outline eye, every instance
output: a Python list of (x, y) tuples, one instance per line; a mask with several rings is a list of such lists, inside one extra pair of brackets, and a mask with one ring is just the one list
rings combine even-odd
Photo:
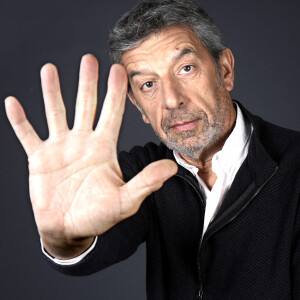
[(180, 73), (190, 73), (194, 68), (195, 67), (191, 65), (187, 65), (183, 67), (182, 68)]
[(144, 83), (141, 88), (142, 89), (150, 89), (154, 86), (154, 82), (150, 81), (149, 81), (145, 83)]

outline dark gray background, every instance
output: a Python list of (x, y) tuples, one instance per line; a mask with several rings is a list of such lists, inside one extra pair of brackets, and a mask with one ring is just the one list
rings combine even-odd
[[(0, 213), (0, 299), (108, 299), (145, 299), (145, 247), (141, 246), (135, 255), (129, 259), (92, 276), (81, 278), (68, 277), (54, 271), (48, 267), (40, 254), (39, 240), (34, 221), (28, 194), (28, 182), (27, 159), (5, 116), (3, 101), (5, 97), (12, 94), (20, 99), (32, 123), (42, 138), (47, 138), (47, 130), (40, 87), (39, 70), (43, 64), (50, 61), (56, 64), (60, 71), (63, 92), (68, 112), (68, 122), (72, 125), (80, 56), (88, 52), (95, 54), (100, 61), (100, 80), (99, 90), (100, 108), (106, 89), (106, 80), (110, 64), (105, 47), (108, 32), (119, 16), (135, 4), (137, 0), (112, 0), (108, 1), (92, 0), (2, 0), (0, 12), (0, 35), (1, 39), (0, 54), (0, 128), (1, 132), (0, 175), (1, 200)], [(299, 1), (287, 0), (242, 1), (238, 0), (203, 0), (202, 5), (211, 14), (223, 33), (228, 45), (236, 56), (236, 82), (233, 97), (239, 100), (251, 111), (274, 123), (296, 130), (300, 129), (299, 79), (300, 57), (299, 53), (300, 37)], [(141, 145), (150, 140), (158, 141), (150, 128), (143, 124), (139, 114), (131, 104), (127, 104), (119, 145), (119, 150), (128, 150), (135, 144)]]

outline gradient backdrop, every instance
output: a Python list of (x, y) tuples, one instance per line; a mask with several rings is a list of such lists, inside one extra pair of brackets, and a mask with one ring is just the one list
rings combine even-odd
[[(32, 123), (42, 138), (48, 137), (40, 86), (39, 71), (44, 62), (52, 62), (58, 66), (61, 78), (62, 89), (67, 109), (69, 125), (72, 126), (80, 57), (86, 53), (93, 53), (100, 61), (99, 108), (106, 92), (106, 80), (110, 64), (105, 47), (108, 33), (120, 15), (136, 4), (137, 0), (112, 0), (108, 1), (90, 0), (2, 0), (0, 11), (0, 34), (1, 38), (0, 51), (0, 131), (1, 135), (0, 158), (0, 183), (1, 195), (0, 218), (0, 299), (32, 299), (56, 300), (103, 299), (107, 300), (122, 299), (145, 299), (145, 248), (143, 244), (130, 259), (91, 276), (82, 278), (74, 278), (57, 273), (47, 266), (40, 252), (39, 240), (34, 221), (28, 191), (28, 182), (27, 159), (5, 116), (3, 101), (6, 96), (13, 95), (20, 99)], [(236, 61), (236, 82), (233, 97), (239, 100), (251, 111), (276, 124), (300, 131), (300, 104), (299, 100), (300, 88), (299, 79), (300, 59), (299, 50), (300, 42), (299, 33), (300, 29), (299, 2), (295, 0), (284, 0), (245, 1), (235, 0), (203, 0), (202, 5), (212, 16), (222, 31), (225, 39), (235, 55)], [(157, 141), (151, 129), (142, 122), (139, 114), (131, 104), (127, 103), (126, 111), (119, 141), (119, 150), (128, 150), (135, 144), (142, 145), (150, 140)]]

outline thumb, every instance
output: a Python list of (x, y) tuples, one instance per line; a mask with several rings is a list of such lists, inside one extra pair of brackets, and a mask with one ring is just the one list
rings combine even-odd
[(168, 179), (174, 175), (175, 175), (178, 169), (177, 164), (173, 161), (168, 159), (164, 159), (152, 163), (147, 166), (127, 183), (123, 186), (124, 192), (127, 196), (124, 200), (123, 207), (124, 211), (122, 212), (129, 216), (134, 214), (139, 208), (142, 202), (148, 195), (162, 187), (163, 183)]

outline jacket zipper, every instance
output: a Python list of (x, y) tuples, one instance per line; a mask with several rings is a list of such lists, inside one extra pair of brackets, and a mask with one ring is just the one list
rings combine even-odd
[[(199, 256), (202, 240), (202, 233), (198, 248), (197, 260), (198, 274), (199, 285), (199, 289), (197, 297), (198, 300), (201, 300), (203, 295), (203, 289), (201, 276), (200, 261), (200, 254)], [(192, 182), (191, 182), (186, 178), (182, 176), (177, 174), (176, 176), (177, 176), (183, 179), (188, 182), (190, 186), (194, 189), (200, 200), (200, 204), (203, 205), (203, 208), (205, 212), (205, 203), (197, 187), (194, 186)]]
[[(274, 176), (278, 169), (278, 165), (276, 167), (272, 174), (266, 180), (258, 189), (255, 193), (239, 211), (230, 219), (215, 230), (208, 236), (203, 240), (202, 234), (199, 244), (198, 251), (197, 263), (198, 267), (199, 288), (197, 299), (198, 300), (202, 300), (203, 296), (203, 288), (201, 276), (200, 257), (200, 253), (204, 242), (205, 242), (214, 234), (228, 224), (234, 220), (239, 214), (243, 212), (250, 203), (259, 193), (268, 182)], [(178, 175), (175, 175), (187, 181), (193, 188), (196, 192), (199, 198), (205, 209), (205, 205), (201, 195), (196, 187), (186, 178), (182, 176)]]

